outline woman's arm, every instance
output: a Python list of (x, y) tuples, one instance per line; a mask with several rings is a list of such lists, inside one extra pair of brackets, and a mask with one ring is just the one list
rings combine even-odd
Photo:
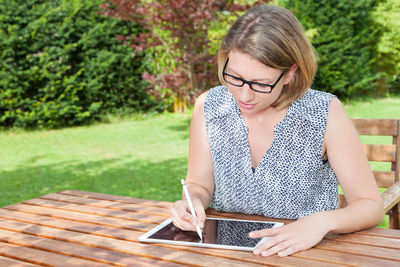
[[(213, 164), (206, 133), (204, 114), (204, 104), (207, 94), (207, 92), (199, 96), (199, 97), (196, 101), (192, 117), (190, 128), (189, 150), (188, 165), (186, 180), (187, 187), (191, 196), (194, 208), (198, 218), (198, 222), (202, 228), (205, 220), (205, 209), (209, 206), (214, 189)], [(195, 230), (196, 223), (193, 217), (188, 211), (188, 206), (183, 194), (183, 200), (177, 201), (171, 209), (170, 212), (174, 225), (184, 230)]]
[(331, 102), (329, 110), (327, 126), (324, 142), (324, 146), (331, 166), (335, 173), (344, 192), (348, 206), (342, 209), (330, 211), (318, 212), (302, 218), (292, 223), (279, 228), (271, 229), (267, 229), (250, 233), (250, 236), (254, 238), (268, 236), (272, 237), (257, 248), (253, 253), (265, 256), (276, 254), (283, 256), (289, 255), (298, 251), (304, 250), (312, 247), (322, 240), (328, 232), (347, 233), (375, 226), (383, 219), (384, 211), (381, 197), (357, 133), (350, 119), (347, 115), (342, 105), (338, 99), (334, 98)]
[(356, 231), (374, 226), (380, 223), (384, 215), (383, 203), (372, 172), (370, 168), (356, 129), (348, 116), (339, 100), (334, 98), (331, 102), (325, 139), (325, 145), (327, 154), (330, 164), (336, 175), (343, 190), (348, 206), (342, 209), (327, 213), (330, 225), (329, 230), (333, 232), (343, 233)]

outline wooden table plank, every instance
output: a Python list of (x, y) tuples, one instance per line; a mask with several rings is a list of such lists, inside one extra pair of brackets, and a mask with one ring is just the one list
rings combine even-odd
[(330, 235), (326, 238), (328, 239), (340, 241), (345, 241), (350, 243), (357, 244), (372, 245), (376, 247), (382, 247), (398, 249), (400, 254), (400, 239), (396, 238), (391, 238), (378, 236), (374, 236), (362, 235), (355, 233), (351, 234), (344, 234)]
[[(63, 202), (83, 205), (88, 206), (92, 206), (101, 208), (105, 208), (117, 210), (149, 214), (156, 215), (161, 216), (159, 215), (164, 215), (169, 217), (169, 208), (162, 208), (150, 206), (145, 206), (140, 204), (136, 204), (130, 203), (129, 204), (106, 200), (102, 200), (86, 198), (73, 196), (69, 195), (59, 194), (48, 194), (39, 198), (44, 199)], [(28, 200), (24, 202), (29, 202)]]
[(208, 208), (206, 211), (207, 216), (213, 217), (230, 218), (248, 220), (268, 221), (279, 222), (286, 224), (293, 222), (295, 221), (293, 220), (270, 218), (259, 215), (244, 214), (229, 212), (219, 212), (212, 208)]
[(318, 248), (332, 250), (340, 252), (350, 253), (360, 255), (368, 256), (372, 256), (378, 258), (394, 260), (398, 260), (400, 265), (400, 250), (391, 248), (385, 248), (367, 245), (359, 244), (356, 247), (354, 244), (346, 242), (338, 242), (330, 240), (324, 239), (319, 244), (314, 247)]
[(342, 264), (330, 263), (329, 262), (312, 259), (309, 259), (293, 255), (289, 257), (281, 257), (274, 255), (268, 257), (256, 256), (252, 252), (232, 250), (214, 249), (207, 248), (193, 247), (187, 246), (187, 247), (168, 245), (156, 245), (161, 246), (175, 248), (184, 251), (199, 253), (216, 257), (221, 257), (229, 259), (234, 259), (242, 261), (242, 266), (248, 266), (247, 263), (256, 263), (265, 265), (270, 266), (313, 266), (324, 267), (343, 266)]
[[(101, 236), (109, 237), (118, 239), (132, 241), (137, 241), (131, 237), (135, 231), (126, 229), (117, 228), (113, 228), (105, 226), (83, 222), (71, 221), (65, 219), (49, 220), (49, 217), (34, 214), (30, 214), (17, 211), (0, 210), (0, 218), (39, 225), (68, 230), (78, 232), (91, 234)], [(143, 234), (145, 230), (146, 231), (151, 229), (153, 225), (149, 224), (148, 223), (148, 227), (139, 233)]]
[(57, 209), (45, 207), (41, 207), (32, 205), (20, 204), (13, 204), (15, 205), (8, 206), (3, 209), (22, 211), (27, 213), (38, 214), (51, 217), (58, 218), (73, 220), (77, 221), (88, 222), (95, 224), (104, 225), (111, 227), (123, 228), (128, 229), (139, 229), (148, 228), (148, 224), (153, 224), (153, 226), (167, 219), (163, 217), (157, 217), (150, 215), (141, 214), (137, 217), (137, 221), (122, 219), (115, 218), (85, 213), (68, 211)]
[(38, 265), (29, 263), (20, 261), (18, 260), (13, 259), (0, 256), (0, 266), (15, 267), (31, 267), (40, 266)]
[(119, 196), (97, 193), (89, 192), (73, 190), (66, 190), (58, 193), (68, 195), (81, 197), (102, 200), (108, 200), (123, 203), (139, 204), (154, 207), (158, 207), (165, 208), (169, 209), (172, 205), (174, 203), (168, 202), (166, 202), (150, 200), (141, 199), (130, 197)]
[(370, 229), (369, 229), (357, 232), (357, 234), (365, 235), (369, 235), (385, 237), (392, 238), (396, 238), (400, 239), (400, 231), (395, 229), (379, 228), (372, 228)]
[(303, 257), (307, 259), (317, 259), (331, 263), (340, 264), (344, 266), (369, 266), (374, 267), (379, 266), (383, 266), (387, 267), (391, 266), (395, 267), (399, 267), (400, 262), (398, 261), (382, 259), (378, 259), (374, 257), (353, 254), (342, 252), (332, 251), (323, 249), (315, 248), (311, 249), (313, 250), (307, 250), (295, 253), (296, 257), (297, 256)]
[(148, 215), (148, 219), (154, 216), (155, 219), (157, 216), (157, 221), (162, 220), (169, 218), (169, 216), (160, 215), (149, 213), (143, 213), (131, 211), (127, 211), (111, 209), (99, 207), (82, 205), (73, 203), (63, 202), (45, 199), (32, 199), (21, 203), (25, 204), (53, 208), (84, 213), (91, 214), (99, 215), (103, 216), (120, 218), (121, 219), (134, 220), (136, 221), (142, 219), (141, 214)]
[(162, 261), (158, 261), (142, 257), (135, 256), (92, 247), (89, 247), (78, 244), (44, 238), (32, 235), (9, 231), (0, 229), (0, 241), (7, 242), (17, 245), (33, 248), (77, 258), (79, 258), (112, 265), (127, 266), (146, 266), (150, 267), (155, 266), (173, 266), (177, 267), (183, 265)]
[(5, 257), (9, 257), (17, 260), (24, 261), (38, 265), (49, 266), (89, 266), (104, 267), (109, 265), (91, 261), (75, 258), (70, 257), (45, 251), (35, 249), (27, 247), (22, 247), (17, 245), (6, 243), (0, 242), (0, 255)]

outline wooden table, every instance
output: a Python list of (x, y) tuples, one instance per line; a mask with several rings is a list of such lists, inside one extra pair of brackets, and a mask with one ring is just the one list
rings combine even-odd
[[(39, 198), (8, 206), (0, 209), (0, 266), (75, 266), (107, 266), (111, 265), (130, 266), (251, 266), (269, 265), (278, 266), (400, 266), (400, 231), (376, 228), (352, 234), (340, 235), (329, 235), (319, 244), (312, 249), (281, 258), (277, 256), (266, 257), (256, 256), (249, 252), (203, 248), (142, 243), (138, 242), (138, 237), (167, 218), (171, 203), (79, 191), (64, 191), (56, 194), (49, 194)], [(223, 214), (210, 210), (213, 216), (249, 218), (260, 219), (260, 216), (246, 216), (235, 214)]]

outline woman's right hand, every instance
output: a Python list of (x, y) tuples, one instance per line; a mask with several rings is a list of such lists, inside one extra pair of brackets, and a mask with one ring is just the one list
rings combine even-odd
[(177, 227), (185, 231), (196, 231), (196, 225), (199, 225), (202, 230), (204, 228), (204, 224), (206, 217), (205, 211), (201, 201), (197, 198), (193, 198), (192, 203), (197, 217), (197, 221), (190, 212), (190, 209), (187, 200), (179, 200), (174, 203), (170, 210), (170, 213), (173, 224)]
[(170, 214), (174, 225), (183, 230), (196, 231), (195, 225), (199, 225), (203, 229), (206, 217), (205, 210), (207, 208), (211, 201), (214, 190), (214, 181), (213, 162), (211, 153), (209, 147), (205, 124), (204, 111), (204, 103), (207, 96), (207, 91), (198, 97), (196, 101), (190, 125), (189, 151), (188, 162), (188, 166), (186, 178), (186, 182), (192, 201), (193, 206), (197, 217), (197, 223), (192, 215), (186, 200), (180, 200), (175, 202), (170, 210)]

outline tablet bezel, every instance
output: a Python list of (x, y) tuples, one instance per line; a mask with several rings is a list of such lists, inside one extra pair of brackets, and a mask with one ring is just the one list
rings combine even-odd
[[(201, 247), (213, 248), (224, 249), (236, 250), (249, 251), (253, 251), (255, 247), (257, 247), (260, 243), (264, 242), (269, 238), (263, 238), (258, 242), (256, 246), (252, 247), (239, 246), (223, 245), (219, 244), (201, 243), (192, 242), (160, 239), (154, 239), (149, 237), (166, 226), (172, 222), (171, 218), (168, 218), (160, 224), (139, 237), (139, 241), (141, 242), (154, 243), (158, 243), (176, 245), (190, 246)], [(207, 219), (219, 220), (236, 221), (250, 222), (261, 223), (267, 223), (274, 224), (273, 228), (281, 227), (284, 224), (281, 222), (262, 221), (256, 220), (249, 220), (237, 219), (227, 218), (207, 217)]]

